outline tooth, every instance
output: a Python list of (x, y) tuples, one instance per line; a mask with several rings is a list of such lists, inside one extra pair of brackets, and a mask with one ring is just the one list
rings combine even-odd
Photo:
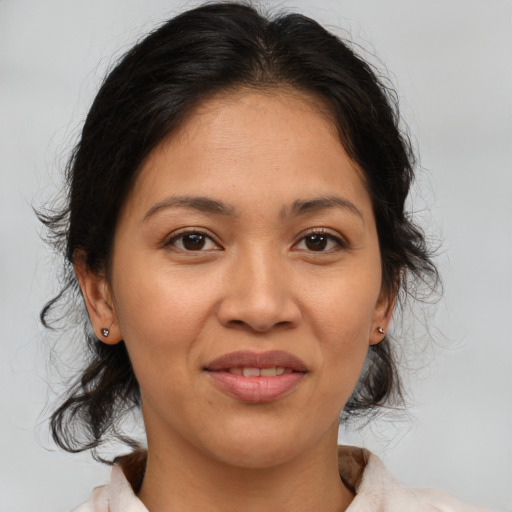
[(276, 369), (276, 374), (277, 376), (282, 375), (285, 373), (285, 368), (279, 367), (277, 368)]
[(274, 367), (270, 368), (262, 368), (260, 371), (260, 375), (264, 377), (272, 377), (276, 376), (276, 368)]
[(236, 367), (234, 368), (230, 368), (228, 372), (236, 375), (242, 375), (242, 368)]
[(260, 369), (258, 368), (243, 368), (243, 376), (247, 377), (260, 376)]

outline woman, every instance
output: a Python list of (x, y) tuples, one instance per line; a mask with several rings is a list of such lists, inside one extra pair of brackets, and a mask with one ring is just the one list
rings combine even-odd
[[(417, 491), (401, 487), (387, 474), (378, 459), (364, 450), (337, 447), (338, 421), (400, 400), (400, 388), (388, 331), (393, 311), (415, 279), (436, 284), (437, 274), (420, 231), (410, 220), (404, 206), (413, 175), (413, 158), (407, 139), (400, 131), (394, 102), (367, 64), (340, 41), (311, 20), (295, 14), (268, 19), (250, 7), (238, 4), (209, 4), (172, 19), (134, 47), (109, 74), (96, 98), (69, 166), (69, 207), (44, 220), (66, 249), (68, 284), (59, 298), (79, 290), (87, 310), (86, 335), (92, 358), (67, 398), (51, 418), (55, 441), (67, 451), (96, 450), (117, 430), (119, 421), (128, 410), (142, 407), (148, 447), (117, 459), (109, 485), (95, 490), (88, 502), (77, 511), (209, 510), (477, 510), (437, 491)], [(43, 310), (43, 320), (50, 314), (54, 301)], [(76, 426), (82, 424), (84, 437), (77, 434)]]

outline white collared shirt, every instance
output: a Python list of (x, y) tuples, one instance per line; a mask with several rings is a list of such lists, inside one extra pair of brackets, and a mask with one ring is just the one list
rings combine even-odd
[[(483, 512), (487, 510), (469, 505), (443, 492), (433, 489), (417, 489), (405, 487), (395, 480), (386, 470), (380, 459), (366, 450), (352, 447), (339, 447), (338, 455), (340, 475), (345, 484), (355, 492), (355, 498), (345, 512)], [(122, 463), (113, 465), (109, 484), (104, 486), (95, 488), (92, 492), (89, 500), (77, 508), (72, 512), (149, 512), (144, 504), (139, 500), (124, 473)], [(129, 460), (130, 456), (126, 456), (124, 460)]]

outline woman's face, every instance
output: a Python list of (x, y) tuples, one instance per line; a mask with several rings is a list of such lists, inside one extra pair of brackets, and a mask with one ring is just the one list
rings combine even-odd
[(381, 290), (381, 262), (372, 205), (357, 168), (341, 146), (336, 130), (311, 98), (296, 93), (282, 92), (242, 92), (218, 96), (202, 104), (173, 135), (158, 146), (145, 162), (122, 211), (116, 231), (109, 288), (114, 312), (111, 342), (124, 339), (140, 386), (149, 447), (168, 444), (176, 449), (190, 449), (217, 460), (245, 467), (263, 467), (280, 463), (335, 438), (339, 414), (356, 385), (369, 345), (382, 339), (376, 328), (388, 325), (388, 300)]

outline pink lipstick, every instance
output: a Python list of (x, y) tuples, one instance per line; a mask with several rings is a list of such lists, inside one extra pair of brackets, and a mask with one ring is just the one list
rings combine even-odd
[(205, 370), (211, 378), (215, 385), (228, 394), (244, 402), (257, 403), (273, 401), (291, 392), (301, 381), (307, 373), (307, 368), (304, 362), (289, 353), (281, 351), (270, 351), (262, 353), (258, 353), (247, 351), (240, 351), (227, 354), (218, 358), (206, 365)]

